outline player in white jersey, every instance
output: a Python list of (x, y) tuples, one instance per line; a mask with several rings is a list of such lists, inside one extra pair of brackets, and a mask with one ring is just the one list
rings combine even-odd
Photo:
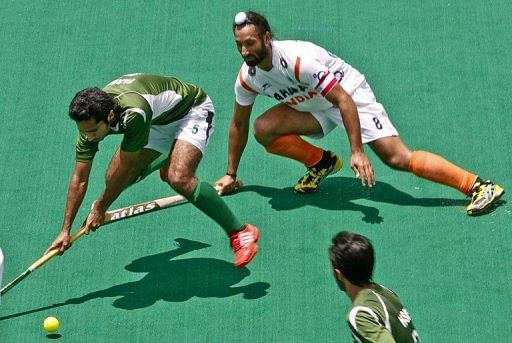
[(471, 199), (467, 207), (468, 215), (482, 214), (504, 194), (504, 189), (490, 181), (484, 181), (479, 177), (457, 166), (438, 155), (425, 151), (411, 151), (401, 141), (384, 108), (376, 99), (371, 88), (361, 73), (334, 54), (310, 42), (296, 41), (278, 41), (272, 39), (272, 32), (266, 18), (255, 12), (239, 12), (235, 18), (233, 30), (238, 50), (245, 61), (238, 74), (235, 87), (236, 101), (229, 133), (229, 147), (227, 174), (217, 181), (221, 193), (230, 192), (234, 187), (239, 163), (247, 142), (250, 116), (255, 98), (261, 94), (274, 98), (281, 103), (267, 110), (254, 121), (254, 134), (257, 140), (268, 152), (296, 160), (306, 165), (307, 173), (293, 186), (296, 193), (314, 192), (325, 177), (340, 170), (343, 162), (335, 153), (323, 150), (300, 137), (321, 138), (338, 126), (345, 129), (351, 147), (350, 167), (361, 181), (371, 187), (376, 183), (373, 168), (363, 149), (363, 144), (368, 144), (384, 163), (394, 169), (411, 172), (420, 177), (456, 188)]

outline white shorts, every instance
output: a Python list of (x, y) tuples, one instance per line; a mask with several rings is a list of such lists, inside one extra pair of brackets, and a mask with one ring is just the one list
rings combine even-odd
[[(361, 128), (361, 135), (363, 144), (385, 137), (394, 136), (398, 136), (398, 132), (391, 122), (384, 108), (376, 99), (372, 90), (365, 80), (362, 85), (357, 88), (352, 96), (358, 111)], [(332, 107), (326, 110), (311, 113), (320, 124), (324, 133), (308, 136), (312, 138), (318, 139), (323, 137), (338, 126), (344, 128), (344, 126), (339, 108)]]
[(186, 141), (198, 148), (203, 154), (209, 142), (210, 137), (214, 130), (215, 118), (214, 114), (215, 110), (211, 99), (207, 96), (204, 102), (196, 106), (192, 107), (188, 113), (184, 117), (177, 121), (166, 125), (152, 125), (150, 128), (148, 143), (144, 148), (152, 149), (168, 157), (168, 155), (175, 139)]

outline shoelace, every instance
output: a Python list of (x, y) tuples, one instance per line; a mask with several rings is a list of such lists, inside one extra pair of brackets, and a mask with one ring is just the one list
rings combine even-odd
[(480, 192), (484, 193), (482, 194), (482, 198), (483, 197), (487, 199), (491, 198), (492, 196), (493, 187), (487, 184), (484, 184), (479, 188), (483, 187), (485, 187), (484, 188), (483, 192), (481, 190)]
[(312, 168), (311, 168), (309, 169), (308, 170), (308, 174), (305, 179), (302, 183), (305, 184), (311, 183), (314, 180), (318, 180), (322, 178), (328, 173), (329, 169), (330, 168), (323, 168), (318, 171), (317, 171)]
[(481, 183), (477, 188), (471, 200), (475, 203), (480, 201), (479, 200), (491, 198), (493, 189), (491, 186), (490, 188), (488, 183)]
[(239, 233), (239, 240), (242, 247), (244, 247), (250, 244), (254, 241), (254, 236), (253, 232), (241, 232), (243, 233)]

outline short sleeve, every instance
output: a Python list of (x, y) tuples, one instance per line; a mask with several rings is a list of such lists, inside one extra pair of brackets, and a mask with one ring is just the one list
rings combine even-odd
[(248, 106), (253, 104), (258, 94), (254, 89), (249, 86), (243, 78), (242, 70), (240, 71), (235, 84), (235, 98), (237, 103), (243, 106)]
[(122, 126), (125, 127), (125, 131), (123, 139), (121, 143), (121, 150), (128, 152), (133, 152), (137, 151), (141, 149), (148, 144), (150, 125), (152, 124), (146, 118), (145, 113), (141, 109), (137, 109), (137, 111), (130, 110), (120, 119), (123, 121)]
[(361, 306), (357, 306), (350, 311), (348, 324), (356, 341), (368, 343), (394, 343), (396, 342), (389, 331), (379, 322), (377, 314), (370, 308)]
[(76, 141), (76, 161), (85, 162), (93, 160), (95, 155), (99, 149), (98, 146), (98, 142), (92, 142), (87, 140), (87, 134), (83, 131), (79, 131)]

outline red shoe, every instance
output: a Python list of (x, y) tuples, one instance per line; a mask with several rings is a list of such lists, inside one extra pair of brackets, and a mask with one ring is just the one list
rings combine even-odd
[(238, 231), (234, 231), (229, 234), (231, 247), (234, 252), (235, 256), (235, 261), (234, 263), (237, 268), (241, 268), (248, 264), (255, 256), (258, 250), (258, 247), (256, 243), (259, 239), (259, 230), (254, 226), (250, 224), (245, 224), (242, 230)]

